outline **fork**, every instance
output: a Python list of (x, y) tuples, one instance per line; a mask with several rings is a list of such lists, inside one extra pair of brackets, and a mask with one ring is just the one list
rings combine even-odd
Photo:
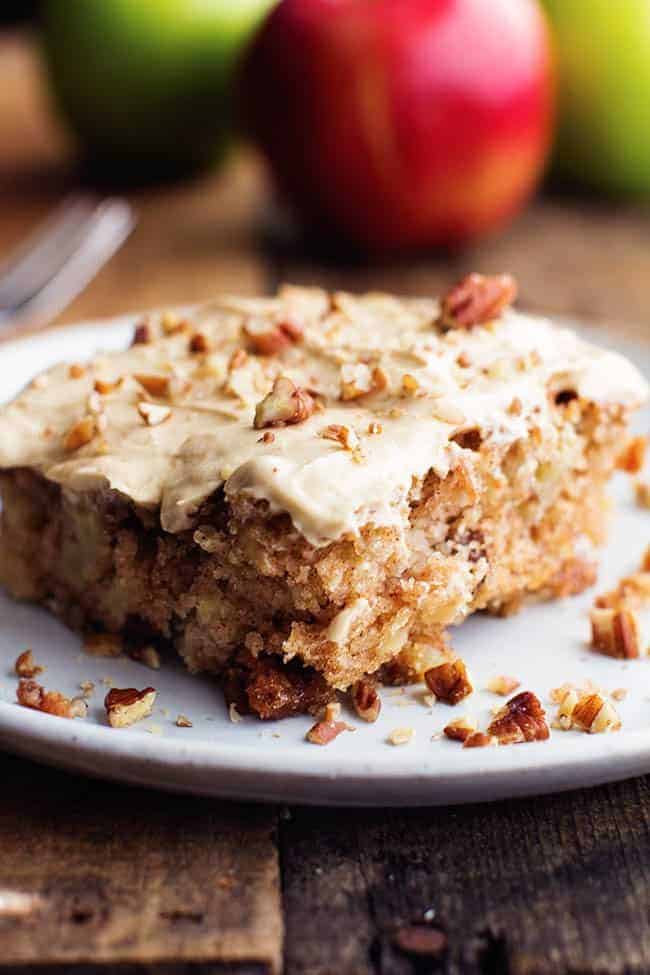
[(129, 235), (136, 222), (133, 209), (127, 201), (119, 198), (100, 200), (84, 196), (72, 196), (63, 202), (44, 224), (21, 245), (0, 267), (0, 328), (5, 326), (46, 325), (83, 290)]

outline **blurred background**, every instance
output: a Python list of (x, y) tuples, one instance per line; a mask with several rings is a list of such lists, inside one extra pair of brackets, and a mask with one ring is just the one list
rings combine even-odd
[(436, 292), (470, 269), (513, 272), (519, 277), (522, 304), (530, 309), (597, 320), (646, 332), (650, 286), (650, 7), (645, 0), (420, 0), (18, 0), (4, 0), (0, 13), (0, 261), (70, 193), (125, 197), (139, 216), (132, 236), (60, 318), (67, 321), (174, 303), (202, 301), (220, 291), (267, 292), (283, 280), (426, 294)]

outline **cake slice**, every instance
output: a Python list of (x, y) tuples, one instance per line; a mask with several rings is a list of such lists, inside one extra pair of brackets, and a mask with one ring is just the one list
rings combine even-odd
[(477, 610), (505, 613), (530, 594), (554, 595), (580, 587), (579, 557), (586, 544), (602, 541), (606, 514), (604, 492), (632, 412), (647, 398), (646, 384), (634, 366), (619, 355), (593, 346), (548, 321), (513, 312), (514, 282), (508, 277), (469, 276), (439, 302), (371, 294), (360, 296), (284, 286), (272, 299), (225, 298), (182, 315), (155, 312), (138, 322), (130, 349), (98, 356), (87, 364), (59, 365), (38, 377), (0, 413), (0, 482), (3, 501), (0, 579), (14, 596), (43, 603), (78, 631), (118, 633), (127, 648), (145, 644), (175, 647), (191, 670), (216, 673), (239, 706), (266, 719), (314, 709), (370, 674), (388, 680), (417, 678), (446, 643), (446, 630)]

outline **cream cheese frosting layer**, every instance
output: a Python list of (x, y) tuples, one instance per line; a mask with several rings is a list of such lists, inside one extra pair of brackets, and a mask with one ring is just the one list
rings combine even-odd
[[(477, 430), (484, 441), (505, 444), (527, 436), (533, 427), (553, 427), (553, 393), (568, 391), (597, 404), (635, 408), (647, 399), (648, 389), (638, 370), (620, 354), (600, 349), (548, 321), (508, 311), (490, 325), (442, 332), (436, 327), (438, 304), (432, 300), (402, 300), (378, 293), (360, 297), (285, 286), (274, 299), (226, 299), (189, 311), (182, 321), (168, 313), (150, 315), (138, 337), (151, 338), (120, 353), (99, 355), (81, 367), (59, 365), (38, 377), (0, 413), (0, 468), (30, 467), (72, 491), (110, 487), (143, 506), (160, 509), (162, 528), (173, 533), (193, 527), (200, 504), (222, 484), (227, 496), (242, 494), (267, 501), (274, 512), (288, 512), (298, 532), (319, 546), (370, 523), (389, 524), (396, 520), (415, 481), (431, 470), (443, 477), (459, 461), (464, 449), (454, 438), (464, 431)], [(286, 377), (313, 399), (317, 409), (302, 422), (257, 430), (254, 425), (256, 408), (280, 377)]]

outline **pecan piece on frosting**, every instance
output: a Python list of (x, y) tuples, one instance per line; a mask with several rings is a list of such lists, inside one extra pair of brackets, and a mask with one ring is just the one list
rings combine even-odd
[(363, 720), (371, 723), (376, 721), (381, 710), (381, 699), (375, 684), (371, 681), (362, 679), (354, 684), (352, 688), (352, 699), (353, 705), (358, 716)]
[(605, 655), (616, 658), (625, 659), (638, 658), (641, 654), (638, 620), (635, 613), (628, 609), (596, 608), (591, 611), (590, 616), (592, 631), (592, 648)]
[(94, 416), (88, 415), (77, 422), (70, 427), (64, 437), (63, 444), (65, 450), (69, 452), (77, 450), (91, 442), (97, 432), (97, 421)]
[(470, 273), (448, 291), (441, 302), (441, 311), (436, 324), (444, 330), (455, 328), (468, 329), (480, 324), (484, 324), (498, 318), (515, 300), (517, 293), (517, 285), (515, 279), (509, 274), (486, 276), (475, 273)]
[(153, 335), (151, 326), (149, 322), (145, 320), (143, 320), (135, 326), (132, 341), (132, 345), (145, 344), (151, 343), (153, 339)]
[(269, 427), (278, 427), (302, 422), (314, 413), (314, 401), (307, 391), (297, 386), (288, 377), (280, 376), (275, 381), (271, 390), (256, 406), (254, 422), (254, 429), (263, 429)]
[(134, 688), (112, 688), (105, 697), (104, 705), (106, 710), (109, 723), (111, 727), (118, 728), (129, 726), (147, 717), (151, 714), (156, 697), (156, 692), (154, 688), (148, 687), (141, 690)]
[(254, 353), (259, 355), (270, 356), (277, 355), (288, 347), (301, 341), (303, 334), (303, 327), (290, 320), (282, 320), (276, 323), (266, 320), (252, 317), (243, 326), (244, 333)]
[(538, 698), (532, 692), (524, 691), (514, 697), (503, 706), (496, 714), (487, 729), (487, 734), (496, 737), (500, 745), (545, 740), (549, 737), (549, 729), (545, 716), (545, 712)]
[(630, 439), (616, 459), (616, 468), (630, 474), (638, 474), (643, 469), (647, 447), (647, 437), (643, 436), (635, 436)]
[(473, 688), (465, 664), (460, 658), (453, 661), (441, 664), (426, 671), (424, 675), (425, 682), (436, 698), (453, 706), (473, 692)]
[(71, 719), (77, 717), (85, 717), (87, 712), (87, 703), (80, 698), (69, 699), (58, 691), (47, 691), (39, 684), (33, 680), (23, 679), (19, 683), (16, 693), (18, 703), (23, 706), (56, 716)]

